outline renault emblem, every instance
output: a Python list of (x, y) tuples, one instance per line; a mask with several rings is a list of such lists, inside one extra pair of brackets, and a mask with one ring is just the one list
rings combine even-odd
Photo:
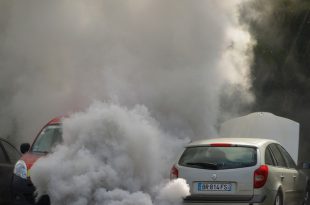
[(211, 179), (212, 177), (213, 182), (214, 181), (217, 179), (217, 175), (216, 174), (212, 174)]

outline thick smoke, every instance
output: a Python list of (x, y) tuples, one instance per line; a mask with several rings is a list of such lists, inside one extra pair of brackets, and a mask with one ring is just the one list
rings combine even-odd
[[(0, 136), (9, 138), (16, 143), (23, 141), (32, 141), (39, 127), (52, 117), (80, 110), (88, 106), (95, 100), (115, 102), (131, 108), (138, 104), (144, 104), (161, 124), (164, 130), (173, 134), (198, 138), (217, 135), (214, 127), (222, 113), (219, 104), (222, 88), (238, 85), (242, 93), (240, 101), (250, 102), (248, 71), (251, 58), (252, 41), (248, 33), (238, 22), (238, 6), (241, 0), (197, 0), (193, 1), (179, 0), (138, 1), (100, 0), (84, 1), (80, 0), (52, 1), (30, 1), (1, 0), (0, 47), (0, 93), (1, 97), (0, 108)], [(232, 111), (226, 107), (226, 112)]]
[(242, 6), (241, 18), (243, 22), (249, 25), (250, 34), (258, 41), (254, 47), (254, 54), (253, 65), (251, 69), (252, 83), (252, 91), (256, 98), (255, 102), (252, 106), (252, 112), (261, 111), (267, 111), (293, 120), (299, 122), (301, 127), (300, 134), (299, 161), (310, 161), (310, 156), (308, 152), (310, 141), (310, 129), (309, 122), (310, 108), (309, 104), (310, 96), (310, 80), (309, 64), (310, 48), (310, 28), (310, 1), (306, 0), (259, 0), (257, 1), (251, 1)]
[[(29, 1), (6, 0), (3, 4), (1, 15), (0, 56), (1, 60), (0, 93), (3, 99), (0, 103), (0, 120), (1, 134), (16, 142), (27, 140), (32, 141), (36, 130), (45, 122), (55, 115), (77, 112), (64, 121), (64, 142), (55, 149), (53, 153), (39, 160), (31, 169), (31, 178), (37, 188), (39, 196), (47, 193), (51, 198), (52, 204), (69, 204), (156, 205), (179, 204), (190, 191), (185, 181), (181, 179), (169, 182), (167, 178), (171, 166), (181, 148), (192, 139), (216, 136), (217, 121), (236, 109), (226, 106), (224, 112), (220, 106), (220, 102), (223, 95), (234, 96), (233, 92), (238, 92), (239, 101), (245, 104), (253, 100), (249, 91), (250, 85), (248, 72), (252, 56), (253, 41), (247, 31), (238, 22), (238, 6), (243, 0), (191, 0), (137, 0), (133, 1), (103, 0)], [(239, 89), (226, 89), (232, 86)]]
[(160, 130), (158, 123), (152, 118), (145, 107), (137, 106), (132, 110), (116, 105), (95, 103), (85, 112), (77, 113), (63, 121), (63, 144), (57, 147), (54, 153), (46, 157), (39, 159), (31, 170), (31, 178), (37, 189), (39, 196), (46, 193), (50, 196), (52, 204), (59, 205), (65, 204), (70, 205), (86, 204), (105, 205), (123, 204), (130, 205), (150, 205), (154, 203), (163, 205), (180, 204), (183, 197), (189, 195), (189, 187), (184, 180), (180, 179), (169, 183), (165, 182), (168, 177), (168, 171), (178, 152), (188, 141), (179, 139), (168, 135)]

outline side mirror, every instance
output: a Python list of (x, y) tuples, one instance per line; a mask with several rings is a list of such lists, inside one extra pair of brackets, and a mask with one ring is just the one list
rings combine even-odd
[(310, 162), (303, 162), (299, 164), (299, 167), (302, 169), (310, 169)]
[(22, 154), (23, 154), (29, 151), (30, 147), (30, 144), (28, 143), (23, 143), (22, 145), (21, 143), (20, 150)]

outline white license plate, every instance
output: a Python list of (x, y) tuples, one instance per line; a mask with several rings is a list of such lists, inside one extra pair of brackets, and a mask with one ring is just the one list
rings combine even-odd
[(196, 186), (197, 186), (197, 190), (200, 192), (207, 191), (228, 191), (226, 192), (232, 191), (232, 184), (230, 183), (214, 183), (202, 182), (198, 182)]

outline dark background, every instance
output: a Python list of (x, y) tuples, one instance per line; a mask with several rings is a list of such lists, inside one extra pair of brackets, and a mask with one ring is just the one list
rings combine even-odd
[(257, 42), (254, 48), (254, 62), (251, 69), (251, 78), (253, 82), (252, 90), (256, 98), (255, 104), (250, 108), (252, 112), (260, 111), (271, 112), (277, 115), (289, 118), (300, 123), (301, 128), (299, 161), (310, 161), (310, 0), (297, 0), (293, 1), (289, 0), (258, 0), (242, 6), (242, 14), (240, 18), (244, 25), (249, 27), (251, 33)]

